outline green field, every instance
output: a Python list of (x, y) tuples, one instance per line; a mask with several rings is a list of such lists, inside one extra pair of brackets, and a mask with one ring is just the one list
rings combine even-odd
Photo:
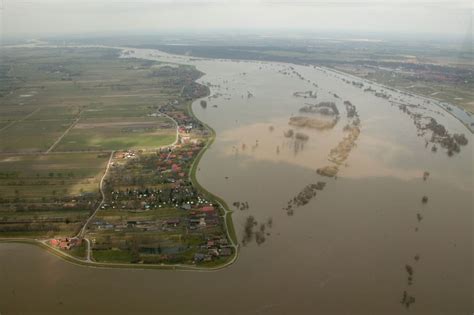
[(66, 153), (62, 154), (38, 155), (0, 155), (0, 193), (2, 200), (6, 200), (10, 203), (17, 199), (29, 202), (40, 201), (41, 199), (58, 196), (76, 195), (80, 193), (93, 192), (98, 194), (98, 183), (102, 175), (109, 157), (108, 155), (100, 155), (93, 153), (85, 153), (69, 154)]
[(175, 139), (176, 133), (174, 124), (168, 118), (136, 117), (118, 118), (92, 118), (82, 119), (62, 140), (54, 151), (73, 151), (104, 150), (151, 149), (172, 143)]
[[(94, 213), (85, 230), (85, 235), (91, 243), (92, 259), (98, 262), (111, 263), (173, 264), (177, 263), (213, 265), (222, 263), (231, 258), (222, 211), (210, 194), (200, 195), (189, 179), (190, 166), (208, 138), (209, 132), (189, 111), (191, 100), (208, 95), (208, 88), (193, 82), (202, 74), (193, 67), (163, 64), (144, 60), (120, 58), (116, 50), (97, 48), (17, 48), (3, 50), (0, 67), (0, 237), (52, 238), (78, 235), (87, 220)], [(176, 124), (191, 126), (171, 153), (166, 147), (178, 140)], [(82, 259), (87, 255), (84, 241), (81, 245), (64, 251), (68, 254)], [(194, 261), (197, 253), (205, 256), (205, 260)], [(206, 205), (213, 208), (205, 213), (202, 208)]]
[(68, 120), (28, 121), (25, 120), (15, 123), (0, 133), (1, 138), (0, 145), (0, 152), (17, 152), (21, 153), (26, 152), (45, 152), (54, 143), (57, 138), (61, 136), (72, 123), (74, 121)]
[(37, 236), (59, 233), (75, 233), (92, 210), (100, 196), (98, 188), (109, 156), (90, 153), (81, 153), (79, 154), (22, 155), (0, 155), (0, 236), (18, 236), (27, 231), (26, 235)]
[[(0, 62), (3, 69), (10, 69), (0, 74), (1, 91), (0, 122), (0, 152), (44, 152), (51, 148), (57, 151), (109, 150), (139, 148), (154, 148), (174, 142), (173, 131), (175, 127), (172, 122), (164, 118), (148, 117), (165, 104), (178, 97), (182, 86), (179, 70), (163, 77), (156, 73), (160, 63), (131, 59), (120, 59), (116, 50), (110, 49), (84, 48), (66, 49), (37, 48), (33, 49), (16, 48), (3, 50)], [(137, 124), (144, 124), (150, 122), (146, 128), (132, 128)], [(77, 123), (70, 131), (64, 134), (76, 119)], [(65, 134), (63, 139), (53, 148), (50, 147)], [(151, 126), (153, 118), (156, 124)], [(89, 130), (84, 126), (93, 126)]]
[[(183, 83), (180, 66), (163, 76), (156, 72), (161, 66), (158, 62), (119, 58), (118, 50), (98, 48), (12, 48), (1, 50), (0, 71), (0, 236), (17, 236), (36, 237), (54, 234), (73, 235), (101, 200), (99, 185), (112, 150), (155, 149), (175, 142), (176, 126), (169, 118), (155, 116), (158, 109), (173, 100), (179, 98)], [(87, 153), (87, 151), (103, 151), (98, 153)]]

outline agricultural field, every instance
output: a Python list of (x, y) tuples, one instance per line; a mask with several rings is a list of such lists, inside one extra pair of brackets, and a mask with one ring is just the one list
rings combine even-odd
[(76, 233), (83, 221), (95, 207), (99, 198), (99, 183), (109, 158), (108, 154), (81, 153), (75, 154), (65, 153), (61, 154), (37, 155), (0, 155), (0, 236), (21, 236), (25, 235), (33, 236), (50, 235), (56, 233)]
[(0, 59), (0, 237), (51, 237), (56, 235), (69, 236), (75, 235), (102, 199), (99, 187), (112, 151), (117, 150), (155, 150), (176, 141), (176, 123), (158, 112), (160, 108), (179, 98), (187, 79), (199, 76), (198, 72), (190, 67), (167, 66), (160, 63), (129, 58), (120, 58), (119, 50), (99, 48), (10, 48), (1, 50)]
[(119, 117), (117, 118), (86, 118), (77, 123), (73, 128), (62, 140), (55, 150), (60, 151), (80, 151), (103, 150), (151, 149), (172, 143), (176, 137), (175, 125), (167, 118), (161, 118)]
[(2, 131), (1, 134), (2, 139), (0, 142), (0, 151), (5, 153), (45, 152), (53, 145), (57, 138), (61, 136), (68, 128), (73, 121), (67, 120), (29, 121), (25, 120), (20, 122), (18, 121)]
[[(193, 67), (166, 64), (129, 58), (121, 58), (117, 50), (97, 48), (15, 48), (2, 51), (0, 79), (0, 237), (29, 237), (50, 239), (50, 244), (77, 258), (86, 259), (89, 254), (93, 261), (104, 263), (111, 262), (156, 264), (175, 263), (215, 265), (230, 259), (235, 252), (226, 233), (223, 207), (211, 195), (192, 181), (192, 165), (211, 136), (210, 130), (195, 119), (189, 109), (193, 99), (208, 95), (208, 88), (194, 82), (202, 74)], [(91, 241), (91, 249), (82, 241), (84, 237)]]

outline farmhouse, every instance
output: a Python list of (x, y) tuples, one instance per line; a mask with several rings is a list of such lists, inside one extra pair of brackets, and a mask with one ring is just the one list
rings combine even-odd
[(76, 237), (72, 238), (66, 238), (55, 238), (50, 241), (51, 246), (57, 247), (64, 250), (68, 250), (76, 246), (80, 246), (82, 243), (82, 239)]

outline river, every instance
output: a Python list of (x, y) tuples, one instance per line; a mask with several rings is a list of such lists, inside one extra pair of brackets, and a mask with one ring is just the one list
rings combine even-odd
[[(201, 160), (197, 176), (202, 185), (225, 200), (235, 210), (233, 217), (239, 240), (243, 238), (245, 221), (251, 214), (259, 223), (272, 222), (266, 225), (264, 242), (258, 245), (254, 239), (241, 248), (238, 260), (226, 269), (212, 272), (109, 269), (76, 266), (31, 245), (15, 244), (0, 244), (0, 313), (96, 313), (135, 314), (139, 313), (184, 314), (472, 314), (473, 220), (473, 158), (472, 133), (452, 115), (425, 99), (376, 86), (392, 97), (386, 100), (345, 81), (354, 79), (324, 68), (280, 63), (202, 59), (170, 55), (155, 50), (133, 49), (132, 57), (196, 65), (205, 74), (198, 82), (211, 85), (211, 96), (205, 109), (196, 100), (192, 106), (196, 116), (216, 130), (217, 138)], [(396, 103), (419, 105), (415, 110), (433, 117), (451, 133), (464, 133), (470, 142), (459, 153), (449, 157), (440, 146), (435, 154), (419, 133), (411, 117), (399, 109)], [(346, 114), (343, 103), (346, 99), (356, 106), (360, 121), (360, 134), (335, 179), (316, 174), (317, 169), (330, 164), (327, 156), (345, 135)], [(342, 115), (332, 129), (323, 130), (292, 127), (288, 125), (290, 117), (301, 115), (298, 110), (306, 104), (314, 104), (323, 101), (334, 101)], [(304, 187), (322, 180), (327, 184), (308, 204), (295, 208), (291, 215), (284, 208)], [(310, 137), (301, 143), (283, 134), (291, 128)], [(294, 92), (316, 91), (317, 99), (297, 97)], [(248, 202), (250, 209), (240, 210), (232, 206), (235, 201)], [(402, 303), (404, 292), (415, 299), (408, 308)], [(430, 172), (427, 180), (422, 180), (424, 171)], [(428, 203), (421, 202), (423, 196), (428, 196)]]

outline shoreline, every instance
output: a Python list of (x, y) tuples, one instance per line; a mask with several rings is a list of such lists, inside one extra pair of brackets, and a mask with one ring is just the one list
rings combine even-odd
[[(16, 238), (0, 238), (0, 242), (20, 242), (38, 245), (47, 249), (57, 256), (76, 264), (87, 265), (92, 267), (109, 268), (154, 269), (179, 270), (193, 270), (212, 271), (222, 269), (231, 265), (237, 260), (239, 247), (233, 222), (232, 215), (233, 211), (228, 206), (226, 202), (221, 198), (213, 194), (203, 187), (198, 181), (196, 175), (197, 167), (201, 158), (214, 141), (217, 133), (208, 125), (197, 118), (194, 113), (192, 107), (193, 103), (208, 96), (204, 96), (190, 101), (187, 107), (189, 115), (200, 121), (211, 133), (210, 137), (206, 141), (205, 145), (198, 154), (192, 163), (189, 177), (193, 185), (204, 194), (209, 196), (221, 205), (223, 210), (222, 217), (223, 217), (227, 235), (235, 250), (229, 260), (222, 264), (211, 267), (200, 267), (193, 265), (171, 264), (156, 265), (150, 264), (107, 263), (89, 262), (75, 257), (44, 244), (41, 240)], [(321, 66), (316, 67), (346, 77), (350, 77), (370, 83), (383, 88), (392, 89), (401, 93), (408, 93), (413, 96), (438, 102), (438, 100), (387, 86), (380, 83), (363, 78), (338, 70)], [(134, 49), (126, 47), (98, 46), (101, 48), (108, 48), (115, 49), (122, 52), (128, 49)], [(444, 112), (448, 112), (465, 127), (470, 130), (464, 123), (451, 112), (438, 105)], [(182, 64), (187, 64), (182, 60), (169, 63)], [(143, 57), (131, 57), (146, 60), (149, 58)], [(91, 47), (88, 45), (82, 46), (73, 46), (74, 47)], [(262, 61), (266, 63), (275, 63), (271, 61)], [(222, 59), (227, 60), (235, 61), (235, 59)], [(197, 69), (195, 64), (190, 64)], [(294, 65), (290, 63), (283, 63), (289, 65)], [(196, 58), (200, 60), (205, 58)], [(259, 60), (250, 60), (257, 62)], [(61, 48), (59, 47), (50, 47), (53, 48)]]
[(396, 91), (397, 93), (406, 94), (412, 97), (416, 97), (426, 101), (434, 102), (437, 107), (443, 110), (443, 112), (450, 114), (454, 118), (459, 122), (472, 134), (474, 134), (474, 127), (471, 127), (454, 113), (446, 109), (442, 104), (454, 107), (458, 110), (463, 112), (467, 115), (472, 115), (462, 108), (454, 104), (438, 99), (434, 97), (430, 97), (410, 91), (402, 89), (396, 87), (392, 87), (378, 82), (357, 76), (353, 74), (336, 69), (323, 66), (317, 66), (327, 71), (330, 71), (335, 73), (341, 75), (364, 81), (371, 84), (385, 89), (392, 90)]
[(225, 264), (212, 267), (202, 267), (190, 265), (178, 264), (162, 264), (158, 265), (148, 264), (138, 264), (116, 263), (103, 263), (83, 260), (70, 255), (64, 252), (45, 244), (46, 240), (22, 238), (0, 238), (0, 243), (11, 244), (20, 243), (18, 244), (37, 246), (64, 261), (78, 266), (85, 267), (103, 269), (117, 269), (148, 270), (152, 269), (157, 270), (188, 271), (209, 272), (218, 271), (232, 265), (237, 259), (239, 255), (233, 255), (231, 260)]

